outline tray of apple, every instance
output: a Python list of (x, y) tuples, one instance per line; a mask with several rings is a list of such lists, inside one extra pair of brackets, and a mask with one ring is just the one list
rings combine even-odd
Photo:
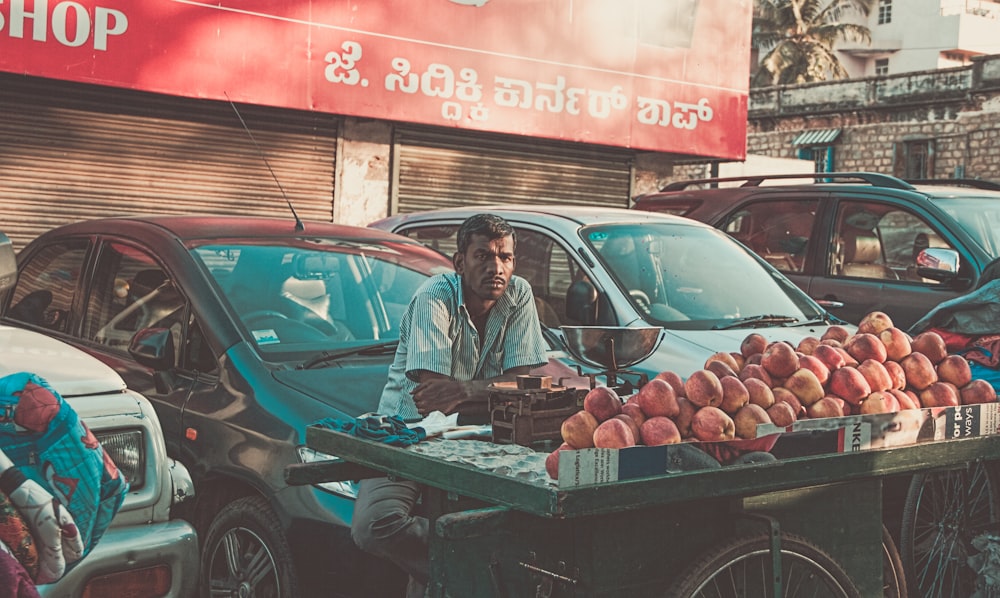
[(1000, 407), (994, 387), (985, 380), (973, 378), (969, 362), (961, 355), (949, 352), (943, 337), (929, 330), (912, 337), (896, 327), (885, 312), (871, 312), (859, 324), (855, 333), (842, 326), (831, 326), (819, 337), (807, 337), (795, 345), (750, 332), (732, 352), (718, 352), (707, 358), (703, 368), (684, 377), (673, 371), (661, 372), (628, 397), (619, 397), (612, 388), (596, 387), (585, 396), (582, 409), (564, 420), (560, 430), (563, 443), (549, 455), (547, 467), (550, 477), (557, 478), (561, 450), (611, 449), (691, 443), (726, 465), (749, 453), (771, 452), (782, 435), (795, 432), (830, 431), (837, 433), (829, 449), (834, 452), (898, 446), (918, 442), (1000, 433)]

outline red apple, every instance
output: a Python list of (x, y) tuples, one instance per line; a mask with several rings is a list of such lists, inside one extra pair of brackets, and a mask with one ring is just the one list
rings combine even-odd
[(844, 401), (838, 397), (828, 396), (823, 397), (819, 400), (807, 407), (807, 415), (811, 418), (834, 417), (840, 417), (844, 415)]
[[(646, 417), (637, 401), (631, 399), (622, 406), (622, 415), (627, 415), (633, 419), (640, 427)], [(633, 395), (634, 398), (637, 395)]]
[(675, 391), (675, 395), (679, 398), (685, 396), (684, 391), (684, 382), (680, 375), (673, 371), (665, 371), (656, 375), (656, 377), (667, 381)]
[(593, 448), (594, 444), (593, 437), (599, 422), (594, 416), (585, 410), (581, 410), (567, 417), (561, 425), (561, 435), (564, 442), (575, 449)]
[(771, 387), (773, 384), (773, 380), (770, 374), (759, 364), (746, 364), (739, 374), (739, 378), (744, 382), (751, 378), (756, 378), (762, 380), (767, 386)]
[(640, 424), (635, 420), (631, 417), (625, 414), (618, 414), (612, 419), (619, 419), (625, 422), (629, 427), (633, 433), (633, 437), (636, 443), (639, 443), (640, 439)]
[(972, 379), (970, 364), (963, 356), (955, 354), (950, 354), (943, 358), (936, 366), (939, 380), (952, 383), (961, 388), (968, 384)]
[(558, 474), (559, 452), (566, 450), (572, 450), (571, 446), (563, 442), (559, 447), (550, 453), (546, 458), (545, 463), (545, 467), (549, 477), (555, 480), (558, 479)]
[(799, 358), (800, 368), (806, 368), (813, 372), (822, 385), (826, 384), (828, 380), (830, 371), (827, 365), (814, 355), (805, 355)]
[(654, 446), (679, 443), (682, 439), (680, 432), (674, 421), (669, 418), (660, 416), (656, 416), (648, 419), (644, 422), (640, 428), (640, 436), (643, 444), (649, 446)]
[(921, 391), (930, 385), (938, 381), (938, 377), (937, 372), (930, 358), (922, 352), (916, 350), (904, 358), (900, 363), (904, 371), (908, 387)]
[(912, 351), (921, 353), (927, 356), (931, 363), (935, 365), (945, 358), (948, 353), (946, 344), (943, 338), (938, 333), (929, 330), (918, 334), (914, 337), (911, 343)]
[(842, 343), (851, 335), (850, 331), (845, 327), (838, 325), (831, 325), (820, 337), (821, 341), (830, 339)]
[(839, 348), (831, 345), (825, 345), (821, 344), (815, 348), (812, 356), (822, 362), (831, 372), (846, 365), (845, 359)]
[(792, 406), (788, 403), (783, 401), (779, 401), (766, 410), (769, 419), (776, 425), (784, 428), (793, 424), (797, 419), (797, 415)]
[(598, 386), (590, 390), (585, 396), (583, 406), (584, 410), (590, 413), (600, 422), (608, 420), (621, 412), (622, 405), (622, 401), (614, 389), (602, 386)]
[(771, 387), (762, 380), (755, 378), (749, 378), (743, 381), (744, 385), (748, 392), (748, 402), (759, 406), (765, 409), (769, 408), (774, 402), (774, 396)]
[(764, 351), (761, 358), (761, 364), (768, 373), (774, 378), (786, 378), (799, 368), (799, 358), (794, 349), (790, 344), (783, 342), (773, 342)]
[(864, 316), (858, 325), (858, 332), (877, 335), (884, 330), (893, 327), (893, 323), (890, 317), (882, 311), (873, 311)]
[(891, 393), (881, 391), (872, 392), (868, 397), (861, 401), (859, 409), (861, 414), (893, 413), (898, 410), (898, 402)]
[(744, 439), (751, 439), (756, 438), (757, 425), (771, 423), (771, 420), (764, 408), (758, 405), (752, 404), (747, 404), (737, 411), (733, 417), (735, 432), (735, 436)]
[(636, 444), (636, 440), (633, 434), (632, 429), (625, 421), (617, 418), (612, 418), (600, 423), (594, 433), (593, 438), (594, 447), (599, 448), (627, 448)]
[(823, 385), (813, 371), (807, 368), (800, 368), (785, 380), (783, 387), (794, 393), (802, 405), (807, 407), (818, 400), (823, 397), (825, 393)]
[(641, 387), (636, 395), (636, 400), (643, 413), (647, 418), (656, 416), (675, 417), (679, 412), (676, 395), (671, 385), (662, 379), (653, 378)]
[(891, 388), (902, 390), (905, 389), (907, 383), (905, 375), (905, 372), (900, 364), (895, 361), (887, 360), (883, 365), (888, 373), (892, 382)]
[(878, 336), (886, 348), (887, 360), (899, 361), (911, 352), (911, 340), (908, 334), (898, 328), (893, 327), (880, 331)]
[(900, 410), (911, 409), (917, 409), (921, 408), (919, 400), (916, 396), (911, 393), (904, 392), (903, 390), (893, 388), (888, 391), (896, 398)]
[(796, 350), (803, 355), (808, 356), (812, 354), (816, 346), (818, 346), (820, 342), (819, 338), (811, 336), (807, 336), (800, 340), (800, 341), (796, 347)]
[(921, 405), (926, 408), (931, 407), (949, 407), (958, 406), (960, 402), (959, 390), (949, 383), (937, 381), (929, 385), (919, 392), (919, 396)]
[(740, 351), (744, 358), (749, 358), (751, 355), (763, 353), (768, 343), (766, 337), (759, 333), (750, 333), (742, 340), (740, 347)]
[(707, 358), (703, 367), (707, 370), (709, 364), (714, 361), (720, 361), (726, 364), (731, 370), (735, 372), (739, 370), (740, 366), (733, 356), (728, 352), (720, 351), (715, 353), (714, 353)]
[(717, 406), (721, 404), (724, 397), (724, 391), (718, 376), (709, 370), (703, 369), (692, 373), (685, 382), (685, 395), (696, 407)]
[(966, 405), (984, 403), (988, 403), (997, 401), (997, 394), (994, 388), (990, 383), (983, 379), (974, 379), (960, 389), (960, 394), (961, 404)]
[(872, 392), (887, 390), (893, 386), (893, 380), (886, 367), (880, 362), (874, 359), (867, 359), (859, 364), (857, 368), (862, 374), (868, 382)]
[(848, 403), (852, 405), (859, 405), (862, 399), (871, 394), (871, 389), (869, 384), (863, 374), (856, 368), (848, 366), (844, 366), (831, 372), (828, 388), (829, 393), (840, 397)]
[(717, 407), (711, 406), (705, 406), (700, 408), (694, 413), (691, 424), (693, 436), (701, 441), (720, 441), (733, 439), (735, 435), (735, 426), (732, 417)]
[(689, 400), (685, 397), (678, 397), (679, 413), (674, 419), (682, 438), (688, 438), (692, 437), (691, 423), (694, 415), (698, 408)]
[(720, 379), (723, 389), (723, 400), (719, 407), (728, 414), (732, 415), (749, 402), (749, 392), (743, 382), (734, 376), (727, 376)]
[(859, 364), (866, 360), (871, 359), (880, 363), (885, 361), (887, 356), (886, 348), (882, 341), (873, 334), (863, 333), (859, 333), (850, 337), (844, 344), (844, 348)]

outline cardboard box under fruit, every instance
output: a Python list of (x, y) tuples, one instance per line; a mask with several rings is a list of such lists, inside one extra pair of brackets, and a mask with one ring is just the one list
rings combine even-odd
[(1000, 434), (1000, 402), (981, 404), (904, 410), (897, 413), (803, 419), (786, 428), (765, 424), (758, 426), (756, 439), (712, 443), (692, 442), (659, 446), (639, 446), (622, 449), (599, 449), (565, 450), (560, 453), (558, 486), (564, 488), (719, 467), (709, 460), (706, 465), (705, 456), (735, 455), (749, 451), (766, 451), (776, 458), (781, 459), (836, 453), (885, 449), (929, 442), (938, 442)]

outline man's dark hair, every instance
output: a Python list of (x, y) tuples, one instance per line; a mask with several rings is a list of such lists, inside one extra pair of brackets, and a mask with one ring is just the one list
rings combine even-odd
[(514, 244), (516, 248), (516, 238), (514, 228), (502, 218), (493, 214), (481, 213), (472, 216), (466, 219), (459, 228), (457, 236), (457, 252), (464, 255), (470, 245), (473, 235), (484, 235), (490, 240), (494, 240), (509, 236), (514, 240)]

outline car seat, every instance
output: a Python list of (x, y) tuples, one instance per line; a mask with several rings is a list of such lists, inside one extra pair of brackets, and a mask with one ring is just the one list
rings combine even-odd
[(842, 236), (843, 263), (840, 272), (841, 276), (878, 279), (897, 279), (895, 272), (879, 261), (883, 259), (880, 242), (877, 236), (872, 232), (853, 229), (847, 229)]

